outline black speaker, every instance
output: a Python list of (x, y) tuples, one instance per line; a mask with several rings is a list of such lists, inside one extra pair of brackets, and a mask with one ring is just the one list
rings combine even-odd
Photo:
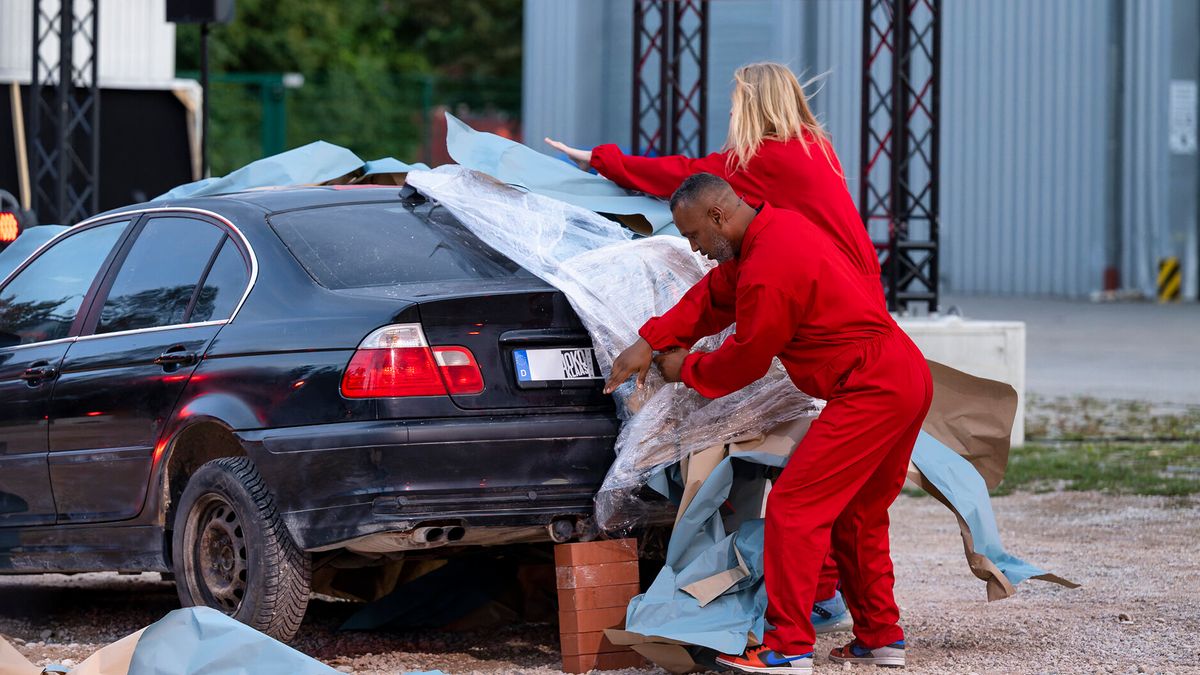
[(166, 0), (166, 17), (168, 22), (179, 23), (229, 23), (234, 19), (235, 9), (235, 0)]

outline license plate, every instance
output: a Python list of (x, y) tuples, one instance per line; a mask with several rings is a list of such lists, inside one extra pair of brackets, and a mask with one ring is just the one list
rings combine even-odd
[(595, 363), (593, 348), (555, 348), (553, 349), (514, 349), (514, 359), (517, 378), (519, 382), (536, 382), (602, 379)]

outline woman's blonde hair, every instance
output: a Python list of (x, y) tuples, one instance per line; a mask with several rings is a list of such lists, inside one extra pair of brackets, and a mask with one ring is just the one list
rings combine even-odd
[[(814, 140), (832, 166), (836, 167), (828, 149), (829, 136), (811, 110), (802, 86), (790, 69), (780, 63), (763, 62), (744, 65), (734, 72), (735, 83), (732, 98), (732, 109), (727, 140), (724, 149), (730, 152), (730, 171), (743, 170), (758, 151), (763, 141), (769, 139), (781, 141), (801, 139), (805, 152), (811, 156), (809, 141)], [(812, 139), (805, 138), (805, 130), (811, 135)]]

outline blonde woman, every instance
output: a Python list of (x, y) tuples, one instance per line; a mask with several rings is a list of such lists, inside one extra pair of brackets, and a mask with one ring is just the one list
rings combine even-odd
[(850, 195), (839, 163), (827, 133), (813, 114), (800, 82), (787, 66), (766, 62), (746, 65), (735, 71), (729, 130), (724, 149), (701, 158), (667, 156), (655, 158), (625, 155), (613, 144), (600, 145), (587, 152), (547, 138), (546, 142), (582, 165), (588, 165), (621, 186), (667, 199), (689, 175), (708, 172), (726, 180), (738, 193), (753, 203), (769, 203), (774, 207), (799, 212), (828, 234), (883, 300), (878, 257)]

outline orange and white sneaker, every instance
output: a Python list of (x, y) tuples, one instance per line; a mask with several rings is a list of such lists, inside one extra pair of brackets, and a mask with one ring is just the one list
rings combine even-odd
[(768, 673), (794, 675), (811, 675), (812, 671), (813, 657), (813, 652), (795, 656), (789, 656), (781, 654), (763, 645), (748, 648), (744, 654), (738, 656), (732, 655), (721, 655), (716, 658), (717, 663), (738, 671), (752, 673)]
[(853, 641), (843, 647), (832, 650), (830, 654), (830, 660), (835, 663), (844, 663), (874, 665), (884, 667), (905, 668), (905, 642), (901, 640), (875, 649), (868, 649)]

